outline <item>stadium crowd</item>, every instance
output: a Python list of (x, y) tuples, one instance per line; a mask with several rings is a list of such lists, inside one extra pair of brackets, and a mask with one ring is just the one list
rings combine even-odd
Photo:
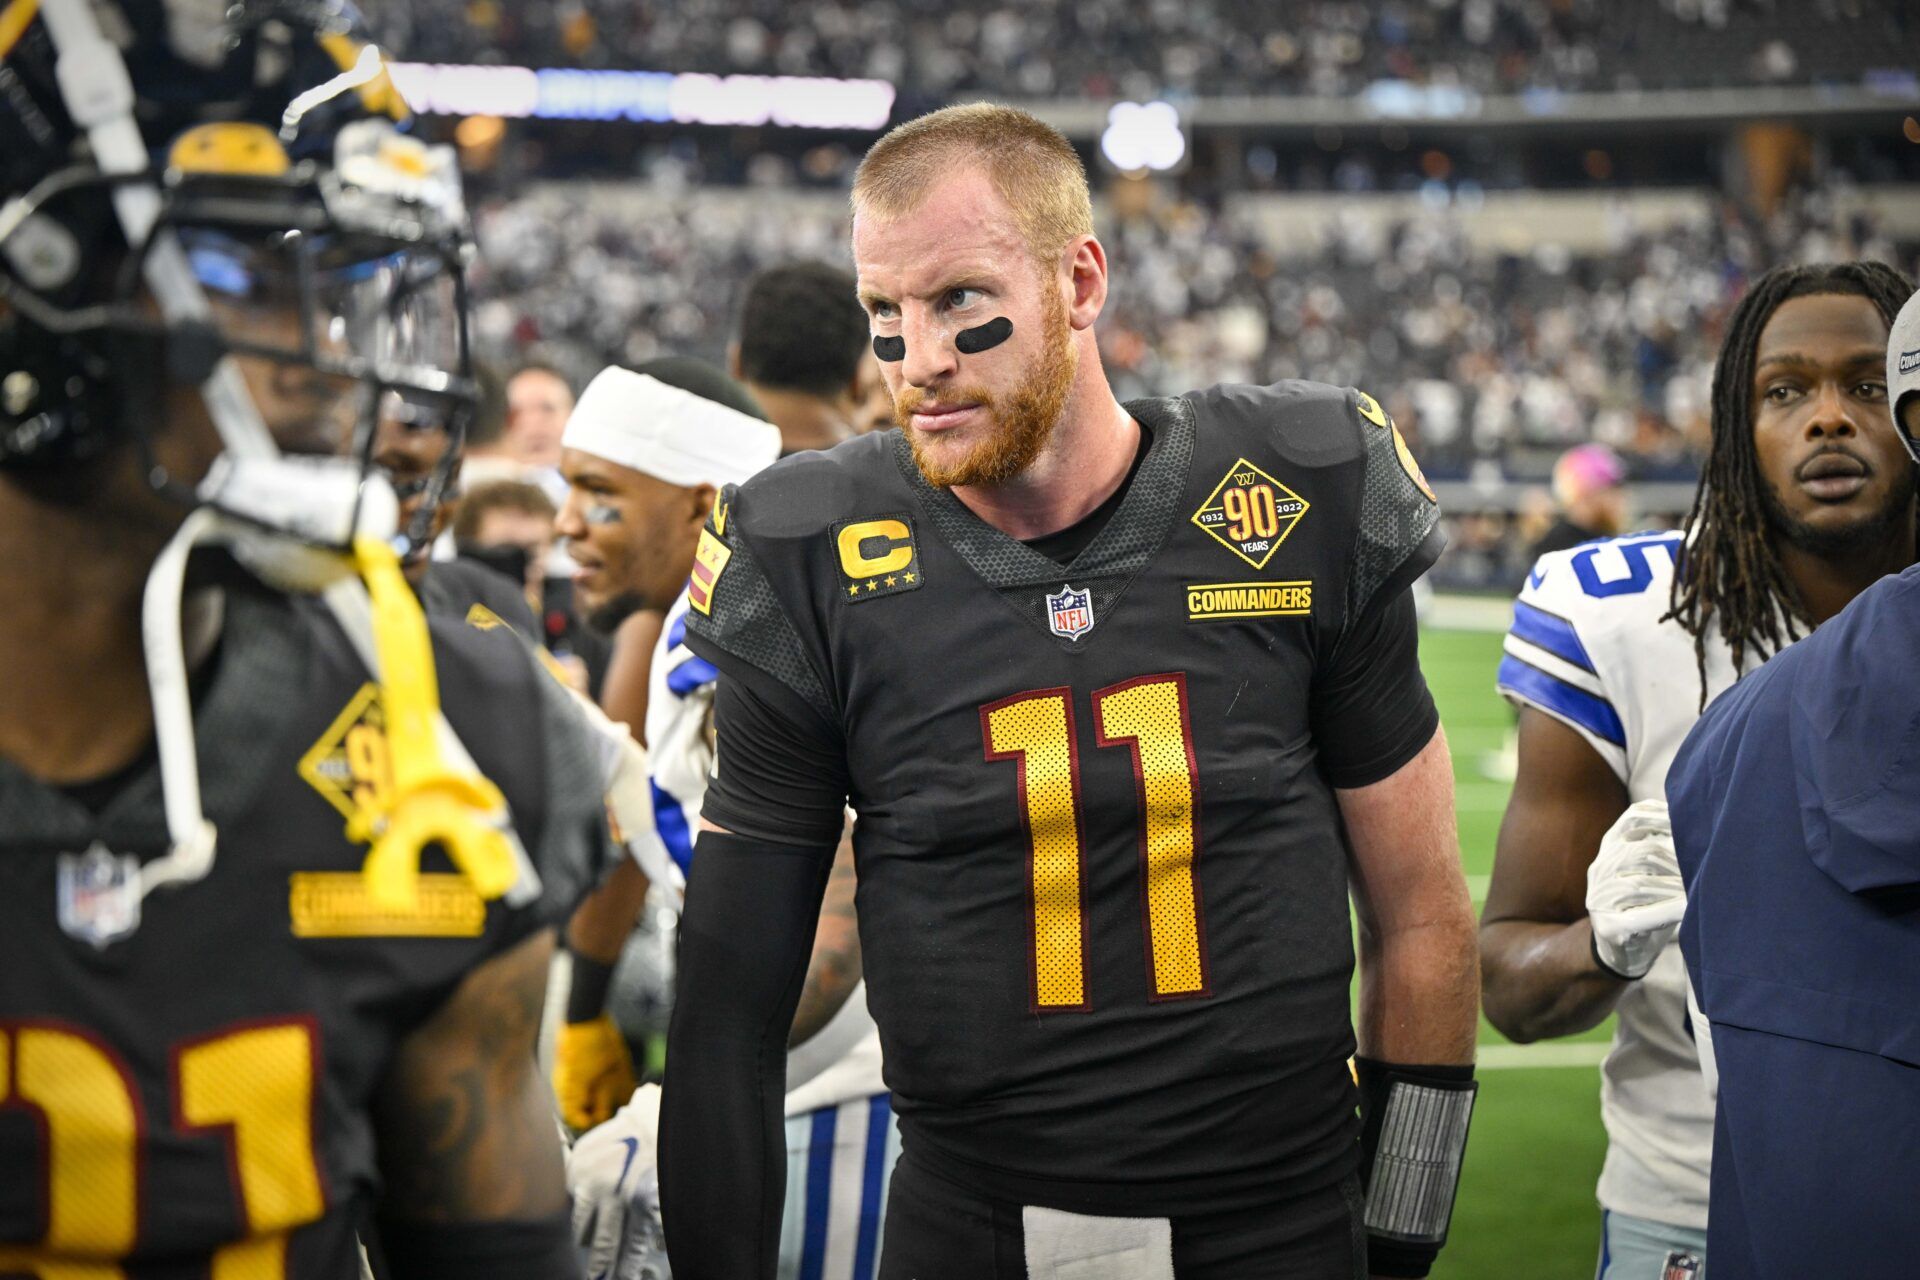
[[(1888, 1189), (1914, 1183), (1916, 1025), (1900, 974), (1920, 958), (1910, 749), (1920, 729), (1899, 611), (1920, 615), (1920, 299), (1904, 274), (1920, 257), (1857, 203), (1830, 153), (1816, 187), (1750, 180), (1768, 209), (1690, 194), (1495, 199), (1440, 180), (1394, 202), (1273, 201), (1216, 172), (1184, 186), (1116, 178), (1098, 215), (1076, 145), (1024, 109), (963, 103), (900, 124), (845, 171), (750, 151), (745, 187), (649, 160), (643, 182), (537, 186), (455, 137), (497, 190), (468, 205), (455, 151), (396, 129), (397, 99), (343, 1), (14, 0), (0, 18), (0, 548), (0, 814), (0, 1195), (0, 1274), (736, 1280), (1223, 1280), (1252, 1273), (1425, 1280), (1454, 1233), (1453, 1275), (1505, 1274), (1529, 1224), (1455, 1226), (1469, 1133), (1553, 1177), (1481, 1175), (1499, 1194), (1566, 1179), (1570, 1111), (1535, 1124), (1486, 1069), (1552, 1062), (1494, 1051), (1614, 1025), (1599, 1097), (1608, 1155), (1593, 1197), (1547, 1229), (1598, 1251), (1599, 1280), (1728, 1275), (1907, 1276), (1920, 1223)], [(413, 7), (415, 50), (598, 63), (661, 50), (688, 65), (915, 77), (913, 95), (1110, 93), (1130, 83), (1334, 95), (1387, 75), (1493, 90), (1622, 85), (1612, 54), (1673, 27), (1759, 37), (1824, 24), (1846, 35), (1717, 63), (1734, 80), (1818, 78), (1837, 41), (1881, 40), (1913, 20), (1869, 0), (1621, 0), (1547, 0), (1041, 5), (961, 16), (926, 5), (431, 1)], [(1422, 629), (1433, 583), (1517, 593), (1503, 641)], [(1634, 532), (1636, 480), (1694, 494), (1683, 532)], [(1425, 671), (1497, 685), (1515, 716), (1458, 717)], [(1657, 83), (1698, 83), (1679, 40), (1636, 62)], [(1467, 743), (1516, 725), (1471, 789)]]
[[(954, 8), (924, 0), (783, 4), (772, 1), (697, 0), (669, 5), (600, 0), (521, 6), (490, 0), (433, 0), (413, 7), (403, 46), (418, 60), (880, 78), (930, 97), (978, 92), (1024, 98), (1268, 94), (1351, 95), (1381, 80), (1407, 80), (1496, 94), (1542, 89), (1576, 91), (1855, 81), (1869, 68), (1911, 69), (1885, 52), (1911, 45), (1915, 18), (1895, 0), (1829, 0), (1785, 4), (1762, 0), (1402, 0), (1373, 6), (1342, 0), (1293, 0), (1289, 3), (1080, 0)], [(1716, 57), (1697, 56), (1710, 43)]]
[[(1917, 246), (1894, 244), (1869, 217), (1837, 217), (1830, 188), (1800, 196), (1763, 221), (1726, 202), (1710, 215), (1650, 232), (1623, 218), (1606, 253), (1582, 257), (1548, 245), (1520, 257), (1473, 253), (1460, 207), (1434, 207), (1374, 234), (1360, 221), (1332, 221), (1316, 243), (1274, 243), (1250, 216), (1173, 199), (1122, 218), (1108, 211), (1100, 228), (1121, 282), (1101, 326), (1104, 355), (1124, 394), (1303, 376), (1380, 389), (1436, 478), (1495, 472), (1537, 475), (1567, 445), (1594, 438), (1634, 457), (1640, 475), (1690, 475), (1689, 438), (1698, 446), (1713, 355), (1724, 317), (1751, 277), (1779, 263), (1867, 256), (1912, 264)], [(743, 282), (760, 266), (800, 257), (845, 261), (847, 240), (837, 204), (794, 205), (770, 220), (750, 201), (704, 199), (697, 193), (648, 206), (647, 215), (587, 203), (582, 193), (550, 188), (480, 210), (476, 332), (483, 354), (509, 362), (537, 353), (584, 377), (608, 362), (637, 363), (668, 352), (721, 360)]]

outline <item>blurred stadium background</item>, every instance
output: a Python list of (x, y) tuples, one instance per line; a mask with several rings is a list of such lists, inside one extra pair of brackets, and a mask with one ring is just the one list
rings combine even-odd
[[(433, 133), (457, 141), (468, 172), (481, 249), (476, 326), (481, 355), (503, 367), (537, 357), (583, 380), (602, 365), (671, 353), (722, 359), (742, 283), (755, 268), (800, 256), (847, 261), (844, 191), (861, 153), (886, 125), (949, 102), (986, 97), (1024, 105), (1066, 132), (1087, 159), (1116, 286), (1099, 335), (1122, 394), (1298, 376), (1363, 387), (1385, 402), (1441, 492), (1453, 545), (1438, 567), (1424, 656), (1455, 751), (1466, 868), (1480, 897), (1507, 788), (1493, 761), (1510, 721), (1491, 689), (1504, 607), (1527, 567), (1526, 548), (1553, 518), (1545, 477), (1570, 444), (1601, 441), (1628, 462), (1635, 526), (1670, 524), (1689, 501), (1707, 425), (1707, 389), (1723, 321), (1748, 280), (1777, 262), (1869, 257), (1920, 269), (1920, 11), (1895, 0), (1052, 0), (956, 7), (927, 0), (413, 0), (374, 0), (370, 15), (409, 60), (396, 78)], [(1580, 1041), (1519, 1048), (1486, 1031), (1485, 1085), (1453, 1238), (1437, 1277), (1590, 1275), (1598, 1235), (1591, 1190), (1602, 1150), (1595, 1068), (1605, 1028)]]

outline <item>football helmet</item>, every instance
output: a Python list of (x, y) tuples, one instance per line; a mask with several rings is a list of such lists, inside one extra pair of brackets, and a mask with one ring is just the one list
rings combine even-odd
[(376, 901), (409, 902), (422, 846), (439, 842), (484, 897), (526, 898), (539, 884), (507, 821), (504, 804), (441, 717), (426, 624), (398, 569), (393, 489), (369, 469), (378, 407), (395, 394), (459, 420), (472, 409), (464, 271), (470, 248), (454, 155), (400, 132), (407, 110), (357, 12), (343, 0), (0, 0), (0, 472), (75, 475), (117, 446), (147, 447), (162, 428), (163, 391), (197, 387), (222, 451), (207, 476), (167, 476), (146, 452), (150, 483), (192, 509), (149, 573), (143, 622), (172, 851), (142, 868), (145, 889), (204, 877), (216, 838), (201, 809), (180, 622), (185, 561), (196, 546), (219, 544), (276, 586), (320, 593), (380, 683), (395, 755), (391, 802), (348, 835), (371, 845), (365, 871)]
[[(140, 5), (71, 0), (9, 0), (0, 14), (0, 303), (0, 469), (62, 468), (151, 433), (161, 385), (199, 387), (228, 458), (236, 463), (276, 453), (343, 453), (365, 459), (382, 397), (398, 396), (458, 423), (472, 410), (464, 269), (471, 250), (454, 155), (401, 132), (407, 111), (356, 11), (342, 0), (178, 0)], [(250, 390), (234, 356), (272, 366)], [(200, 501), (229, 499), (217, 475)]]

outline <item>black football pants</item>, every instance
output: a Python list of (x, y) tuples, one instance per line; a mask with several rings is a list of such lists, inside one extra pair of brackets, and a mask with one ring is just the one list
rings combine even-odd
[[(1174, 1217), (1172, 1221), (1174, 1269), (1178, 1280), (1365, 1280), (1365, 1236), (1357, 1178), (1316, 1192), (1252, 1209)], [(909, 1152), (899, 1157), (890, 1184), (879, 1280), (1026, 1280), (1021, 1205), (985, 1199), (918, 1165)]]

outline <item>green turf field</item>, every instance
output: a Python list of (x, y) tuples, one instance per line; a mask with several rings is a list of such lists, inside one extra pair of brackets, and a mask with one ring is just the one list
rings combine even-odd
[[(1598, 1116), (1598, 1074), (1593, 1055), (1611, 1033), (1611, 1023), (1575, 1040), (1518, 1048), (1483, 1023), (1480, 1082), (1465, 1171), (1447, 1248), (1433, 1273), (1435, 1280), (1558, 1280), (1591, 1276), (1596, 1261), (1598, 1216), (1592, 1192), (1606, 1144)], [(1492, 684), (1502, 639), (1496, 632), (1430, 629), (1422, 633), (1421, 655), (1453, 752), (1463, 862), (1478, 910), (1493, 859), (1494, 842), (1509, 786), (1481, 773), (1482, 758), (1500, 748), (1510, 719)], [(1572, 1058), (1574, 1065), (1525, 1066), (1529, 1060), (1563, 1061)]]

